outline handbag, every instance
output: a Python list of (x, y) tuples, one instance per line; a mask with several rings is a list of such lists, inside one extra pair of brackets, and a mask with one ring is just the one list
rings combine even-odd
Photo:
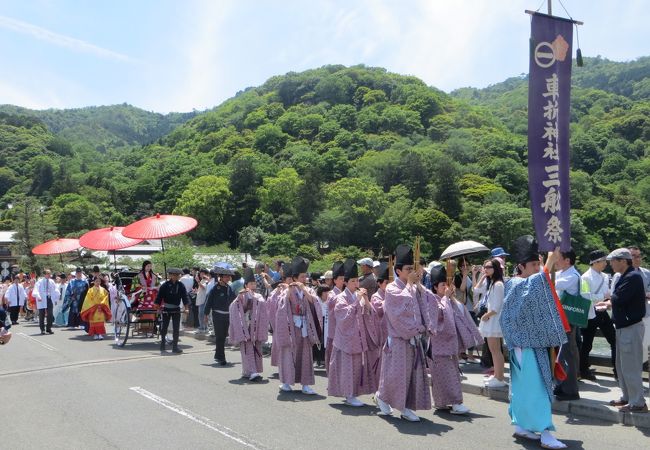
[(588, 320), (588, 316), (591, 305), (591, 301), (579, 295), (576, 296), (569, 294), (565, 291), (560, 299), (563, 308), (568, 321), (572, 325), (584, 328), (587, 326)]

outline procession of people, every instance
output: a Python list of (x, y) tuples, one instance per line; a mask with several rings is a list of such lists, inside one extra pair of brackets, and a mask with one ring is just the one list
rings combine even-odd
[[(160, 351), (166, 353), (168, 326), (172, 322), (172, 353), (183, 353), (178, 344), (182, 313), (194, 310), (195, 333), (206, 333), (210, 322), (216, 343), (214, 358), (218, 366), (227, 366), (226, 341), (240, 349), (241, 376), (255, 383), (263, 378), (265, 366), (277, 367), (280, 393), (293, 392), (296, 384), (303, 395), (315, 395), (315, 369), (325, 366), (328, 396), (340, 397), (350, 408), (369, 406), (358, 397), (370, 394), (380, 416), (396, 415), (407, 422), (421, 421), (418, 411), (441, 410), (460, 415), (470, 413), (462, 398), (460, 359), (482, 346), (491, 358), (492, 373), (485, 376), (486, 388), (510, 388), (510, 414), (516, 437), (540, 441), (543, 448), (566, 448), (553, 434), (551, 402), (579, 399), (579, 379), (595, 379), (588, 365), (596, 329), (600, 328), (611, 346), (612, 358), (622, 395), (610, 402), (624, 412), (647, 413), (641, 369), (646, 358), (643, 320), (650, 311), (650, 272), (640, 266), (640, 250), (636, 247), (589, 253), (589, 268), (583, 275), (576, 269), (576, 252), (556, 250), (542, 256), (533, 237), (524, 235), (511, 244), (511, 255), (497, 247), (481, 265), (469, 266), (468, 256), (460, 256), (455, 263), (433, 261), (427, 266), (407, 243), (397, 247), (387, 262), (370, 259), (336, 261), (322, 276), (309, 272), (309, 260), (299, 256), (277, 264), (277, 273), (262, 263), (242, 268), (242, 273), (222, 262), (208, 270), (167, 268), (167, 280), (158, 279), (149, 260), (144, 262), (133, 286), (131, 309), (149, 314), (158, 307), (162, 313)], [(54, 275), (46, 269), (40, 279), (18, 271), (2, 285), (3, 313), (2, 343), (9, 342), (9, 328), (25, 320), (32, 296), (41, 334), (53, 334), (56, 325), (82, 330), (97, 341), (106, 337), (106, 326), (115, 310), (116, 290), (108, 274), (102, 274), (97, 266), (86, 276), (80, 267), (71, 273)], [(567, 301), (577, 296), (587, 301), (583, 326), (568, 312)], [(264, 347), (271, 336), (271, 359), (265, 361)], [(509, 277), (505, 257), (512, 257), (514, 275)], [(507, 350), (510, 379), (505, 378), (504, 346)], [(615, 276), (610, 278), (605, 272), (608, 261)]]

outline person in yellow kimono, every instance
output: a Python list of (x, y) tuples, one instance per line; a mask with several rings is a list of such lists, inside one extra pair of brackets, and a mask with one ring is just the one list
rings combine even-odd
[(83, 303), (83, 307), (80, 315), (83, 320), (89, 323), (89, 328), (88, 332), (90, 336), (94, 336), (94, 340), (103, 340), (106, 333), (105, 326), (105, 322), (111, 319), (111, 314), (109, 300), (109, 294), (107, 290), (101, 286), (101, 277), (96, 277), (93, 281), (93, 286), (88, 290)]

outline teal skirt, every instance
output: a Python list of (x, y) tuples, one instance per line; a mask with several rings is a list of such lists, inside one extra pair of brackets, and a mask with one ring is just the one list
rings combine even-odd
[(534, 351), (530, 347), (522, 350), (522, 360), (520, 364), (513, 349), (510, 353), (511, 396), (510, 401), (509, 412), (513, 425), (517, 425), (526, 430), (534, 432), (541, 432), (545, 430), (555, 431), (552, 421), (551, 402), (536, 359)]

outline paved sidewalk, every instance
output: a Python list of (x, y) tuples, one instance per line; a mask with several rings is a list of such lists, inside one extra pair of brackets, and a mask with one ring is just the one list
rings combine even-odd
[[(582, 380), (579, 383), (581, 399), (573, 401), (555, 401), (552, 406), (554, 412), (588, 417), (622, 424), (650, 429), (650, 413), (633, 414), (633, 413), (620, 413), (617, 408), (608, 405), (609, 401), (620, 397), (620, 390), (614, 378), (597, 375), (597, 382)], [(500, 401), (508, 401), (508, 388), (494, 389), (488, 389), (483, 385), (484, 376), (482, 367), (478, 364), (465, 364), (461, 366), (464, 376), (462, 383), (463, 392), (485, 396)]]

